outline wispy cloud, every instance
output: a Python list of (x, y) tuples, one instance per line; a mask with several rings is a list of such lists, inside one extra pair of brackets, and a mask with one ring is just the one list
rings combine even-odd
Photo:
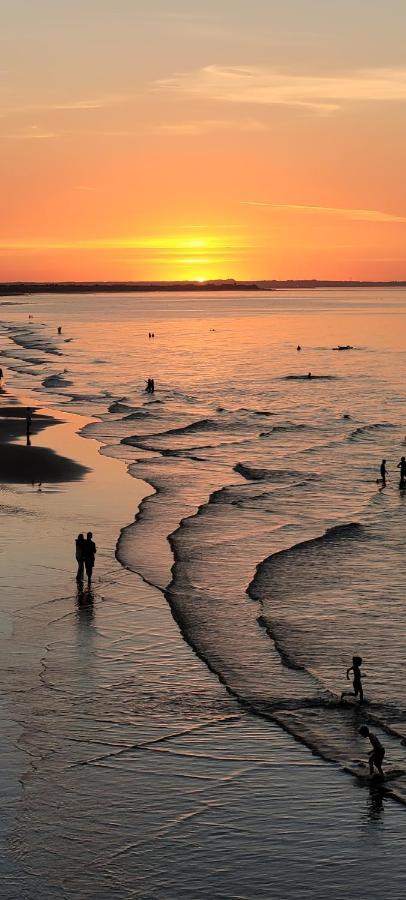
[(15, 141), (20, 141), (45, 140), (58, 138), (61, 135), (56, 132), (48, 131), (44, 131), (34, 128), (25, 131), (6, 133), (0, 134), (0, 139)]
[(229, 131), (250, 132), (267, 131), (270, 127), (265, 123), (255, 119), (208, 119), (195, 121), (164, 123), (156, 126), (154, 130), (156, 133), (179, 135), (200, 135), (218, 131)]
[(385, 223), (391, 223), (406, 224), (406, 216), (400, 216), (378, 210), (358, 209), (351, 209), (336, 207), (327, 207), (312, 205), (290, 204), (284, 204), (261, 201), (242, 201), (242, 205), (267, 208), (283, 211), (337, 216), (355, 221), (363, 221)]
[(247, 246), (241, 239), (237, 243), (234, 238), (219, 234), (207, 237), (199, 234), (198, 238), (185, 235), (178, 235), (135, 237), (103, 237), (92, 239), (63, 239), (59, 240), (49, 239), (0, 239), (0, 250), (15, 251), (21, 250), (35, 252), (49, 251), (92, 250), (143, 250), (180, 254), (207, 254), (214, 255), (221, 251), (243, 249)]
[(315, 75), (291, 73), (264, 66), (244, 66), (228, 67), (211, 65), (194, 71), (179, 73), (154, 83), (153, 89), (180, 95), (190, 95), (204, 99), (243, 104), (299, 106), (321, 111), (333, 111), (350, 102), (406, 101), (406, 68), (361, 69), (332, 75)]
[(34, 112), (83, 111), (95, 110), (107, 108), (127, 103), (134, 99), (135, 95), (123, 94), (117, 94), (113, 95), (106, 95), (101, 97), (90, 99), (77, 99), (65, 100), (36, 104), (23, 104), (0, 108), (0, 118), (6, 118), (12, 116)]

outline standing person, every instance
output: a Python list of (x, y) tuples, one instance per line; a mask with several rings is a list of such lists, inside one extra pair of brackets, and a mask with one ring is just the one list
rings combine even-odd
[[(360, 656), (354, 656), (352, 660), (352, 666), (348, 668), (346, 675), (348, 681), (351, 670), (353, 673), (353, 679), (354, 695), (355, 697), (359, 696), (359, 699), (362, 704), (364, 699), (362, 683), (362, 675), (361, 671), (362, 659)], [(347, 694), (350, 692), (342, 692), (341, 699)]]
[(84, 570), (84, 564), (85, 560), (84, 555), (84, 549), (85, 541), (83, 533), (78, 535), (75, 541), (76, 549), (75, 553), (78, 564), (78, 568), (76, 577), (78, 581), (83, 580)]
[(29, 446), (31, 442), (30, 441), (31, 430), (32, 422), (32, 411), (31, 407), (27, 407), (26, 410), (26, 438), (27, 446)]
[(96, 546), (93, 540), (92, 541), (93, 536), (91, 532), (88, 532), (86, 539), (83, 546), (84, 550), (84, 563), (88, 579), (88, 583), (90, 584), (95, 561), (95, 556), (97, 551)]
[(400, 461), (397, 466), (398, 469), (400, 469), (400, 477), (399, 488), (404, 488), (405, 486), (406, 472), (406, 460), (404, 456), (402, 456)]
[(366, 725), (362, 725), (359, 729), (359, 733), (364, 737), (368, 737), (373, 748), (368, 755), (369, 759), (369, 767), (371, 777), (374, 773), (374, 765), (383, 779), (384, 775), (382, 768), (382, 764), (385, 753), (385, 749), (376, 735), (372, 733)]
[(58, 334), (59, 336), (62, 332), (62, 327), (60, 326), (58, 326)]
[(1, 367), (0, 368), (0, 382), (2, 382), (3, 378), (3, 371)]
[(383, 459), (381, 463), (380, 470), (380, 474), (383, 487), (387, 486), (386, 485), (386, 476), (387, 472), (386, 467), (386, 459)]

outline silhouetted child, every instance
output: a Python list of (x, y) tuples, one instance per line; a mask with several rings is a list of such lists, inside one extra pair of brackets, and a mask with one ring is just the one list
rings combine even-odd
[(383, 746), (376, 735), (372, 733), (366, 725), (362, 725), (359, 729), (359, 734), (364, 737), (368, 737), (373, 748), (368, 755), (369, 759), (369, 766), (371, 777), (374, 773), (374, 766), (378, 771), (379, 774), (383, 779), (384, 775), (382, 768), (382, 764), (385, 754), (385, 750)]
[[(360, 668), (362, 664), (362, 658), (358, 656), (354, 656), (352, 662), (352, 666), (348, 668), (346, 675), (348, 681), (351, 670), (353, 673), (353, 679), (354, 695), (355, 697), (359, 696), (360, 702), (362, 703), (364, 699), (362, 684), (362, 677)], [(341, 699), (346, 695), (350, 695), (352, 696), (351, 692), (342, 692)]]

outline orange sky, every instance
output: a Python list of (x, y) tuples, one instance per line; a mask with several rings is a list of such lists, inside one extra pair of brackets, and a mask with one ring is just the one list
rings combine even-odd
[(406, 6), (403, 0), (363, 0), (329, 3), (319, 0), (263, 0), (197, 0), (192, 4), (183, 0), (36, 0), (2, 0), (0, 119), (0, 174), (2, 205), (0, 224), (0, 279), (77, 279), (276, 278), (292, 277), (406, 279), (406, 186), (404, 170), (406, 143), (406, 67), (404, 45)]

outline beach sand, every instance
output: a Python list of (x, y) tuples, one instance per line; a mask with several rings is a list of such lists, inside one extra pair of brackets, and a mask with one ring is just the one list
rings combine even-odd
[[(41, 451), (43, 460), (60, 460), (58, 474), (44, 479), (41, 493), (17, 478), (2, 479), (0, 515), (3, 521), (0, 633), (2, 692), (2, 724), (0, 734), (3, 809), (0, 836), (2, 851), (0, 897), (8, 900), (64, 897), (73, 900), (209, 898), (330, 898), (338, 900), (353, 893), (362, 898), (365, 872), (369, 873), (368, 898), (383, 897), (390, 882), (392, 898), (401, 898), (406, 870), (404, 810), (322, 761), (272, 723), (246, 713), (183, 641), (162, 593), (122, 567), (114, 555), (121, 527), (132, 521), (143, 497), (152, 492), (148, 485), (127, 475), (123, 462), (100, 454), (97, 442), (76, 435), (88, 420), (76, 415), (42, 410), (44, 427), (34, 435), (35, 446), (21, 449)], [(93, 530), (98, 549), (93, 589), (78, 590), (75, 577), (74, 539), (79, 531)], [(81, 480), (71, 480), (73, 464), (80, 467)]]

